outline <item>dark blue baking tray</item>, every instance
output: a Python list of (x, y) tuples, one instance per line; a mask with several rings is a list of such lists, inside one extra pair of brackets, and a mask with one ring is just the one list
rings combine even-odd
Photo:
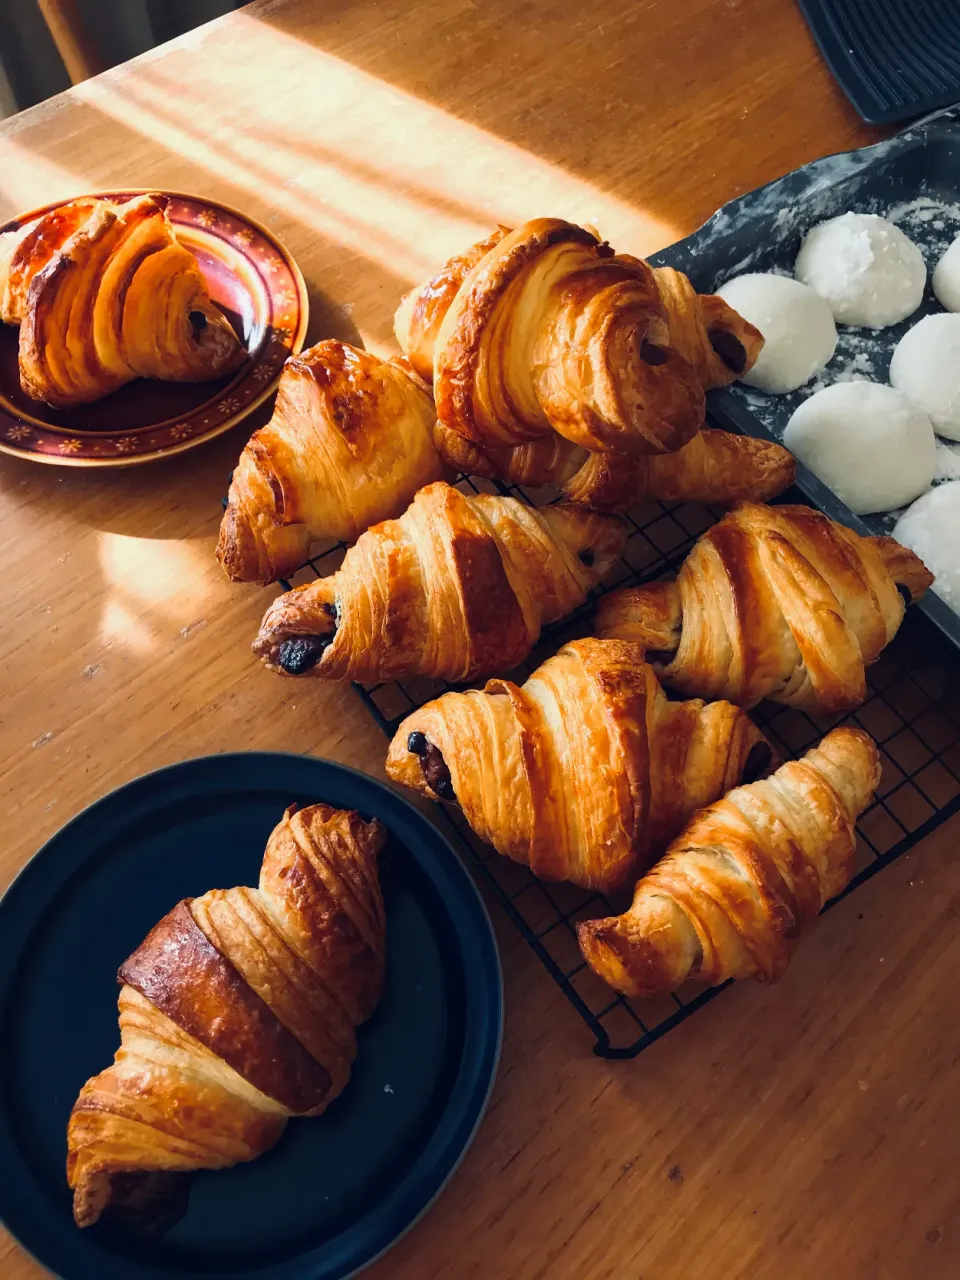
[[(494, 1080), (502, 1030), (502, 988), (497, 950), (486, 911), (467, 871), (437, 828), (386, 785), (333, 762), (293, 755), (245, 752), (191, 760), (147, 775), (111, 793), (68, 823), (30, 862), (0, 902), (0, 1217), (14, 1236), (46, 1267), (66, 1280), (198, 1280), (214, 1276), (248, 1280), (344, 1280), (382, 1253), (426, 1210), (448, 1180), (476, 1131)], [(321, 1118), (292, 1120), (277, 1147), (249, 1165), (193, 1175), (188, 1213), (167, 1235), (138, 1243), (97, 1227), (82, 1231), (74, 1226), (64, 1172), (67, 1115), (83, 1081), (109, 1064), (118, 1045), (116, 969), (156, 922), (177, 900), (217, 887), (256, 883), (267, 837), (291, 801), (307, 804), (321, 800), (379, 818), (391, 833), (381, 869), (388, 921), (386, 988), (376, 1012), (359, 1034), (359, 1052), (347, 1090)]]
[[(922, 250), (929, 273), (960, 230), (960, 107), (954, 107), (874, 146), (817, 160), (724, 206), (696, 232), (651, 258), (655, 265), (671, 265), (688, 273), (699, 292), (712, 292), (725, 280), (748, 271), (778, 271), (790, 274), (804, 233), (815, 223), (849, 210), (881, 214), (897, 222)], [(797, 405), (820, 383), (816, 379), (791, 395), (774, 396), (740, 384), (708, 394), (708, 414), (716, 426), (782, 442), (784, 428)], [(921, 308), (901, 324), (877, 331), (838, 326), (838, 350), (821, 379), (828, 381), (857, 370), (882, 383), (887, 380), (891, 354), (899, 338), (923, 315), (942, 309), (932, 294), (929, 281)], [(856, 516), (809, 470), (798, 464), (797, 486), (815, 507), (862, 534), (889, 533), (895, 521), (892, 516)], [(960, 647), (960, 617), (930, 590), (917, 605), (953, 643)]]
[(960, 101), (960, 4), (955, 0), (797, 0), (816, 41), (835, 78), (865, 122), (881, 124), (896, 122), (919, 116)]

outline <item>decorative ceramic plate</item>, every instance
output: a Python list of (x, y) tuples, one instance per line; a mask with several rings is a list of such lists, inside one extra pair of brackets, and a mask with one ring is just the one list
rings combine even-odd
[[(234, 373), (212, 382), (187, 384), (138, 379), (95, 403), (67, 410), (56, 410), (23, 394), (19, 383), (17, 328), (0, 324), (0, 450), (41, 462), (79, 466), (127, 465), (150, 461), (190, 448), (229, 429), (274, 392), (286, 357), (302, 350), (308, 319), (308, 300), (303, 278), (292, 256), (270, 231), (246, 215), (217, 202), (176, 192), (135, 191), (96, 193), (117, 203), (148, 193), (165, 208), (180, 241), (195, 257), (212, 296), (249, 351), (249, 359)], [(59, 200), (0, 226), (0, 233), (14, 229), (63, 202)]]
[[(502, 994), (499, 961), (489, 919), (468, 871), (435, 826), (390, 787), (325, 759), (270, 753), (237, 753), (190, 760), (142, 777), (104, 797), (66, 825), (28, 864), (0, 903), (0, 1215), (27, 1250), (62, 1280), (223, 1280), (345, 1280), (381, 1254), (422, 1215), (445, 1185), (477, 1131), (496, 1073), (502, 1027)], [(380, 868), (388, 921), (386, 983), (378, 1008), (358, 1033), (358, 1056), (344, 1093), (319, 1118), (292, 1119), (278, 1146), (251, 1163), (192, 1175), (187, 1213), (166, 1235), (140, 1238), (115, 1234), (104, 1223), (82, 1231), (74, 1225), (65, 1174), (66, 1124), (83, 1081), (110, 1064), (118, 1044), (116, 968), (176, 901), (218, 887), (256, 883), (266, 840), (288, 804), (322, 801), (380, 818), (390, 834)]]

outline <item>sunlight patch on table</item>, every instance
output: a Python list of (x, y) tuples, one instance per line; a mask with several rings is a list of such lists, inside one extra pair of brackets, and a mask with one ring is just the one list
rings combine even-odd
[(5, 222), (22, 213), (60, 198), (68, 199), (84, 190), (84, 180), (73, 171), (40, 157), (30, 148), (19, 144), (6, 134), (0, 134), (0, 223)]
[(675, 228), (551, 163), (247, 15), (235, 14), (231, 28), (253, 27), (262, 65), (269, 65), (276, 91), (258, 98), (256, 114), (236, 114), (228, 104), (245, 101), (250, 85), (249, 39), (221, 40), (214, 29), (207, 38), (216, 44), (215, 58), (196, 34), (173, 61), (154, 54), (77, 87), (79, 97), (209, 172), (336, 243), (381, 265), (409, 284), (417, 283), (447, 255), (459, 251), (499, 222), (511, 224), (546, 214), (595, 225), (620, 250), (646, 254), (675, 238)]
[(100, 624), (101, 638), (127, 644), (136, 652), (144, 652), (170, 640), (172, 630), (182, 633), (195, 626), (208, 596), (208, 585), (205, 579), (210, 568), (209, 545), (207, 541), (159, 540), (102, 532), (98, 536), (98, 556), (106, 590), (106, 599)]

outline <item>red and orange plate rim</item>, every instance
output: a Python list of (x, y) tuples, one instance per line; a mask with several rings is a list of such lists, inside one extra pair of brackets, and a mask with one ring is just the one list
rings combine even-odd
[[(53, 466), (92, 467), (124, 467), (160, 461), (206, 443), (238, 425), (275, 393), (287, 358), (303, 350), (309, 319), (309, 298), (304, 278), (295, 258), (278, 236), (253, 216), (219, 200), (182, 191), (146, 188), (122, 188), (65, 196), (14, 216), (0, 227), (0, 231), (31, 220), (69, 200), (85, 198), (130, 198), (142, 195), (160, 196), (169, 201), (182, 201), (212, 211), (214, 218), (223, 213), (270, 247), (290, 277), (295, 312), (288, 332), (277, 330), (250, 353), (250, 358), (237, 372), (235, 380), (191, 411), (191, 416), (201, 412), (219, 399), (221, 405), (235, 399), (234, 390), (256, 376), (256, 369), (267, 367), (266, 355), (270, 347), (283, 352), (281, 360), (271, 362), (271, 373), (244, 403), (190, 437), (142, 452), (109, 456), (74, 456), (69, 452), (43, 452), (26, 444), (27, 437), (34, 435), (38, 420), (18, 419), (9, 425), (12, 415), (0, 404), (0, 453)], [(244, 257), (259, 274), (273, 302), (270, 283), (253, 254), (244, 252)], [(71, 438), (68, 429), (41, 422), (42, 430)], [(120, 436), (122, 432), (103, 432), (103, 437)], [(221, 236), (236, 249), (237, 243)], [(167, 424), (156, 424), (158, 432)], [(18, 440), (14, 434), (27, 433)], [(86, 434), (77, 428), (78, 437)]]

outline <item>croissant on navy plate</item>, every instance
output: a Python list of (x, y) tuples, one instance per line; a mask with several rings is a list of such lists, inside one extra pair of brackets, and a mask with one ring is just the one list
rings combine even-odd
[(686, 276), (667, 268), (654, 270), (638, 258), (617, 254), (590, 231), (559, 219), (536, 219), (513, 231), (502, 227), (463, 255), (449, 260), (436, 276), (404, 299), (394, 321), (398, 342), (421, 377), (433, 383), (440, 425), (481, 446), (498, 448), (527, 444), (554, 432), (588, 450), (638, 455), (678, 450), (697, 433), (704, 421), (704, 390), (730, 382), (755, 363), (763, 337), (719, 298), (698, 296)]
[(223, 313), (215, 306), (193, 255), (178, 242), (166, 212), (148, 195), (118, 205), (101, 198), (86, 198), (67, 203), (0, 237), (0, 317), (6, 324), (19, 325), (19, 366), (21, 385), (26, 394), (60, 409), (99, 400), (138, 377), (187, 382), (211, 381), (235, 370), (248, 354)]
[(889, 537), (863, 537), (808, 507), (743, 503), (704, 533), (691, 550), (673, 583), (655, 583), (611, 593), (599, 602), (595, 624), (597, 635), (631, 640), (644, 646), (665, 684), (686, 696), (721, 697), (748, 708), (765, 698), (815, 712), (839, 713), (857, 708), (866, 698), (866, 670), (896, 634), (908, 603), (920, 596), (934, 578), (915, 554)]
[(431, 392), (402, 357), (385, 361), (370, 353), (336, 341), (324, 341), (285, 362), (273, 416), (247, 443), (232, 477), (227, 507), (222, 520), (217, 555), (232, 580), (268, 582), (291, 573), (305, 561), (312, 544), (322, 540), (353, 541), (369, 526), (401, 514), (421, 487), (444, 476), (445, 468), (432, 441), (435, 413)]
[(864, 732), (846, 727), (834, 730), (801, 759), (783, 764), (770, 778), (739, 787), (692, 817), (659, 862), (637, 883), (631, 908), (620, 915), (578, 924), (579, 941), (587, 962), (610, 986), (631, 997), (646, 997), (675, 990), (689, 978), (709, 985), (751, 976), (770, 982), (783, 976), (798, 940), (812, 928), (824, 904), (845, 888), (854, 873), (855, 821), (869, 803), (881, 775), (877, 748)]
[(387, 776), (427, 797), (458, 804), (471, 828), (501, 854), (529, 867), (536, 876), (609, 892), (624, 886), (652, 861), (696, 809), (716, 799), (742, 779), (761, 776), (772, 765), (773, 751), (746, 714), (729, 703), (671, 702), (665, 696), (638, 645), (583, 638), (566, 644), (520, 687), (505, 679), (490, 680), (482, 691), (451, 692), (411, 713), (398, 728), (387, 756)]
[(619, 518), (566, 503), (535, 509), (516, 499), (486, 494), (468, 496), (440, 481), (421, 490), (402, 517), (371, 527), (346, 553), (339, 571), (284, 593), (266, 611), (254, 649), (267, 666), (281, 674), (367, 681), (393, 679), (415, 674), (461, 681), (512, 669), (527, 656), (544, 626), (573, 612), (612, 567), (625, 543), (626, 526)]
[(77, 1225), (90, 1226), (106, 1212), (154, 1230), (169, 1226), (186, 1210), (186, 1174), (198, 1169), (221, 1169), (256, 1158), (279, 1141), (290, 1116), (319, 1116), (345, 1087), (357, 1049), (355, 1028), (369, 1018), (381, 994), (385, 957), (385, 919), (376, 861), (387, 835), (381, 824), (319, 803), (303, 809), (291, 806), (268, 839), (257, 888), (236, 887), (181, 901), (153, 929), (119, 970), (120, 1047), (112, 1065), (86, 1081), (69, 1119), (67, 1173)]

